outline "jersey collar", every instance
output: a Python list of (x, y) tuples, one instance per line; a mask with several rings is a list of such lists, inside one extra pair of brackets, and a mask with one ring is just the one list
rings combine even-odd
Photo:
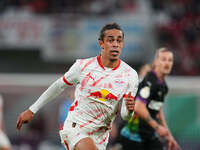
[(157, 80), (160, 84), (164, 84), (165, 82), (165, 80), (162, 80), (159, 78), (154, 70), (152, 70), (152, 72), (155, 76), (157, 79)]
[[(105, 70), (104, 66), (102, 65), (100, 57), (102, 55), (98, 55), (100, 56), (97, 56), (97, 60), (100, 67), (104, 70)], [(119, 58), (117, 66), (111, 70), (115, 70), (118, 69), (121, 63), (121, 60)]]

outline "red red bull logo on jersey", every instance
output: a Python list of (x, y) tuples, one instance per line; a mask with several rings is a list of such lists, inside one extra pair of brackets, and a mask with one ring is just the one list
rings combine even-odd
[(89, 96), (87, 97), (93, 97), (100, 100), (100, 101), (104, 101), (113, 100), (117, 101), (118, 97), (117, 99), (117, 96), (116, 96), (108, 91), (109, 90), (103, 89), (102, 90), (94, 92), (91, 92)]

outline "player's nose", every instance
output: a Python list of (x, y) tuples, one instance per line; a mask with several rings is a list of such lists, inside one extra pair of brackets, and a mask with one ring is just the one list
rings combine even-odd
[(119, 44), (118, 44), (117, 40), (114, 40), (112, 44), (114, 48), (115, 47), (118, 47)]

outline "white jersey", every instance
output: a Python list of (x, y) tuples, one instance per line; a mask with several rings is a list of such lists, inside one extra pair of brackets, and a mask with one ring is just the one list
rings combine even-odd
[(104, 127), (111, 128), (111, 124), (116, 116), (119, 103), (123, 100), (123, 98), (127, 96), (128, 92), (131, 92), (133, 97), (136, 94), (138, 85), (138, 77), (136, 71), (134, 70), (128, 65), (124, 61), (119, 60), (118, 65), (114, 68), (105, 68), (101, 63), (100, 56), (92, 57), (93, 58), (77, 60), (67, 73), (63, 76), (63, 80), (66, 84), (71, 85), (76, 85), (75, 95), (75, 99), (69, 111), (66, 121), (70, 121), (78, 123), (80, 127), (93, 128), (97, 129), (100, 127)]
[[(100, 56), (84, 59), (80, 59), (75, 62), (69, 70), (69, 71), (64, 74), (64, 76), (59, 79), (52, 84), (29, 109), (35, 114), (41, 107), (61, 93), (66, 87), (74, 85), (76, 86), (75, 93), (75, 99), (69, 110), (67, 119), (65, 121), (63, 129), (60, 133), (62, 142), (67, 145), (67, 149), (73, 149), (74, 144), (82, 138), (88, 136), (92, 137), (95, 142), (97, 146), (102, 147), (98, 149), (105, 149), (106, 143), (108, 142), (109, 132), (111, 128), (112, 123), (117, 114), (119, 104), (122, 103), (121, 114), (123, 119), (128, 116), (128, 112), (125, 103), (124, 99), (130, 91), (134, 97), (137, 91), (138, 85), (138, 76), (135, 70), (128, 65), (124, 62), (119, 59), (118, 64), (115, 68), (105, 68), (101, 63)], [(72, 123), (77, 123), (76, 129), (72, 127)]]

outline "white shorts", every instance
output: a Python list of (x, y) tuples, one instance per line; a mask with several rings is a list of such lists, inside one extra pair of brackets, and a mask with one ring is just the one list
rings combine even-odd
[(74, 146), (82, 139), (88, 137), (92, 138), (98, 149), (99, 150), (106, 150), (107, 142), (108, 144), (109, 134), (109, 130), (103, 129), (103, 128), (95, 130), (93, 129), (83, 128), (85, 127), (81, 128), (80, 129), (80, 125), (76, 124), (75, 123), (75, 127), (72, 127), (72, 125), (73, 123), (68, 121), (65, 125), (63, 130), (60, 130), (61, 143), (63, 144), (66, 149), (67, 150), (74, 150)]
[(5, 134), (5, 133), (0, 130), (0, 148), (6, 147), (10, 147), (11, 146), (10, 142), (8, 138)]

